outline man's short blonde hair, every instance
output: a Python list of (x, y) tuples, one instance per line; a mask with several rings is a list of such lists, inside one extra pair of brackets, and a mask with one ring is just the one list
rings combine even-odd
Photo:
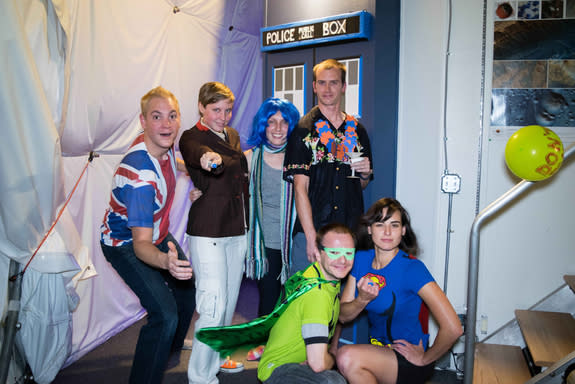
[(328, 59), (316, 64), (313, 68), (313, 81), (316, 81), (317, 76), (317, 72), (321, 70), (337, 69), (340, 71), (342, 84), (346, 84), (346, 66), (338, 61), (334, 59)]
[(141, 112), (144, 117), (148, 111), (149, 102), (154, 98), (162, 98), (167, 100), (171, 100), (174, 104), (176, 108), (178, 115), (180, 114), (179, 103), (176, 97), (169, 91), (161, 86), (157, 86), (146, 93), (141, 99)]

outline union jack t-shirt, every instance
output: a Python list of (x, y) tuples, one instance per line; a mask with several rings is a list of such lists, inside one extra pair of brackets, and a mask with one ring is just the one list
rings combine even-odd
[(117, 168), (112, 181), (112, 188), (109, 206), (106, 211), (101, 229), (101, 241), (108, 246), (119, 246), (132, 242), (131, 227), (153, 227), (153, 244), (160, 244), (168, 234), (169, 226), (169, 214), (174, 195), (176, 167), (173, 148), (168, 151), (168, 158), (164, 161), (160, 161), (149, 154), (146, 147), (143, 132), (135, 140)]

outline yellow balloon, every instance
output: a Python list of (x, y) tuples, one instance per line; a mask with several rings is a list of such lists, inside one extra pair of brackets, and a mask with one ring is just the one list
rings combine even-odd
[(517, 177), (530, 181), (537, 181), (545, 179), (556, 173), (562, 165), (564, 150), (561, 140), (551, 129), (537, 125), (530, 125), (522, 128), (516, 131), (509, 139), (506, 145), (505, 152), (505, 159), (508, 167)]

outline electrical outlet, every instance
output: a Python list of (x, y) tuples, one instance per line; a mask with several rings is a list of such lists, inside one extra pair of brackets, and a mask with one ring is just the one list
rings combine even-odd
[(459, 337), (452, 346), (452, 352), (456, 354), (462, 354), (464, 353), (465, 345), (465, 335), (463, 335)]
[(466, 315), (467, 314), (461, 313), (463, 314), (458, 314), (458, 317), (463, 328), (465, 331)]
[(444, 174), (441, 179), (441, 190), (445, 193), (457, 193), (460, 191), (461, 183), (461, 178), (459, 175), (455, 174)]
[(480, 320), (480, 330), (481, 334), (487, 334), (488, 330), (488, 316), (486, 315), (481, 315)]

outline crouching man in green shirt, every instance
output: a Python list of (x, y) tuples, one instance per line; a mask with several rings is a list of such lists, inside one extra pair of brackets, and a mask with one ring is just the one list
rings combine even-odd
[(268, 341), (258, 367), (258, 378), (266, 384), (292, 383), (345, 384), (346, 380), (334, 369), (335, 358), (329, 351), (329, 344), (334, 332), (340, 309), (340, 280), (346, 276), (352, 268), (355, 251), (354, 235), (348, 227), (340, 224), (330, 224), (321, 228), (317, 233), (316, 241), (320, 254), (319, 260), (308, 267), (302, 275), (308, 278), (320, 278), (331, 281), (316, 286), (293, 301), (281, 315), (271, 330)]

